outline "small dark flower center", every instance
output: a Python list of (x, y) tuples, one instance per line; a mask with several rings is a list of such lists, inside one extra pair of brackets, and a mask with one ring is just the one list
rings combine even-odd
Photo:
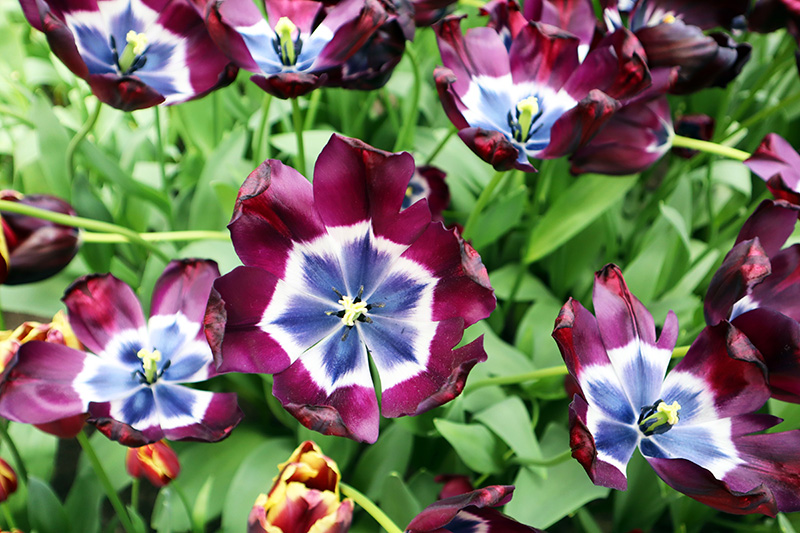
[(679, 412), (681, 407), (676, 400), (672, 404), (668, 404), (659, 398), (654, 404), (642, 407), (638, 421), (639, 429), (645, 436), (649, 436), (657, 434), (663, 434), (679, 422)]
[(342, 336), (342, 340), (346, 339), (350, 331), (357, 321), (364, 323), (372, 323), (372, 319), (367, 314), (371, 309), (385, 307), (384, 303), (370, 304), (361, 299), (365, 288), (361, 286), (357, 296), (353, 298), (344, 295), (334, 287), (333, 290), (339, 297), (338, 304), (342, 306), (342, 309), (337, 311), (327, 311), (326, 315), (339, 317), (346, 329)]
[(162, 358), (160, 351), (156, 349), (152, 351), (142, 349), (137, 353), (137, 357), (142, 360), (142, 369), (133, 373), (138, 376), (140, 382), (144, 384), (153, 384), (161, 377), (171, 364), (171, 360), (167, 360), (160, 372), (158, 370), (158, 364)]
[(539, 105), (539, 99), (535, 96), (530, 96), (520, 101), (516, 106), (514, 110), (508, 112), (507, 119), (513, 138), (519, 142), (524, 143), (535, 133), (541, 129), (542, 125), (532, 127), (535, 122), (541, 117), (542, 111)]
[(132, 30), (127, 33), (126, 38), (127, 43), (120, 54), (114, 36), (110, 36), (110, 42), (114, 58), (119, 68), (121, 73), (125, 75), (130, 74), (143, 67), (146, 62), (146, 58), (145, 54), (149, 46), (149, 42), (145, 33), (140, 33)]
[[(275, 27), (275, 31), (277, 35), (277, 39), (273, 39), (273, 46), (283, 65), (288, 66), (295, 66), (298, 57), (302, 50), (302, 42), (300, 33), (296, 25), (287, 17), (281, 17)], [(292, 36), (296, 33), (296, 37)]]

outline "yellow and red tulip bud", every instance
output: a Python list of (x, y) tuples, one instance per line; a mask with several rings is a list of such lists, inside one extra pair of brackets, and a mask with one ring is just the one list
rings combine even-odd
[(8, 463), (2, 459), (0, 459), (0, 502), (3, 502), (7, 500), (9, 496), (17, 490), (18, 482), (16, 473)]
[(306, 441), (295, 450), (287, 462), (278, 466), (282, 470), (275, 479), (269, 494), (260, 494), (249, 516), (248, 533), (345, 533), (349, 528), (352, 520), (353, 502), (348, 499), (340, 501), (339, 486), (340, 474), (336, 463), (322, 454), (320, 449), (314, 442)]
[(146, 477), (155, 487), (162, 487), (168, 484), (180, 474), (180, 465), (177, 455), (165, 441), (160, 441), (135, 448), (127, 448), (126, 465), (128, 473), (133, 477), (137, 478)]

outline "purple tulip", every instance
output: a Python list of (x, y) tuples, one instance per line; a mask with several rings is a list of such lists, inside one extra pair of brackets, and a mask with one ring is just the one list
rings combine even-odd
[(0, 396), (0, 415), (22, 423), (42, 424), (88, 411), (91, 422), (108, 437), (128, 446), (139, 446), (165, 438), (215, 441), (226, 437), (242, 418), (234, 393), (215, 393), (187, 388), (180, 384), (203, 381), (216, 375), (211, 351), (204, 336), (202, 320), (212, 283), (219, 273), (214, 261), (184, 260), (171, 262), (157, 282), (153, 294), (150, 318), (146, 321), (132, 288), (110, 275), (91, 275), (80, 278), (67, 289), (64, 299), (75, 335), (94, 355), (61, 345), (38, 341), (25, 342), (19, 349), (18, 360), (5, 381)]
[(659, 476), (671, 487), (709, 506), (734, 514), (762, 513), (773, 516), (779, 511), (800, 510), (800, 430), (767, 434), (759, 433), (780, 423), (779, 418), (756, 413), (771, 396), (758, 352), (743, 334), (726, 322), (703, 329), (683, 359), (667, 374), (679, 327), (674, 313), (669, 312), (658, 339), (653, 318), (640, 301), (630, 293), (618, 268), (611, 264), (596, 274), (593, 298), (596, 317), (572, 298), (561, 309), (553, 333), (571, 375), (577, 380), (582, 394), (576, 394), (570, 407), (570, 442), (573, 453), (595, 484), (622, 490), (627, 489), (626, 465), (637, 447)]
[(776, 199), (784, 200), (796, 205), (800, 205), (800, 156), (788, 142), (776, 133), (770, 133), (762, 141), (752, 156), (743, 163), (755, 174), (765, 181), (770, 191)]
[(161, 104), (171, 105), (202, 96), (219, 87), (231, 83), (236, 76), (237, 70), (214, 45), (196, 8), (189, 0), (20, 0), (25, 16), (33, 27), (45, 33), (53, 51), (74, 73), (88, 82), (93, 92), (102, 101), (125, 112)]
[(433, 221), (424, 199), (403, 210), (401, 206), (415, 166), (411, 155), (382, 152), (359, 141), (334, 135), (318, 157), (312, 185), (295, 170), (275, 160), (264, 161), (247, 179), (240, 190), (230, 228), (235, 249), (244, 265), (217, 280), (206, 318), (207, 334), (222, 372), (275, 373), (273, 393), (301, 423), (317, 431), (374, 443), (378, 436), (379, 412), (368, 360), (370, 356), (380, 374), (382, 415), (389, 417), (418, 414), (451, 400), (461, 392), (470, 369), (486, 357), (481, 338), (456, 350), (465, 327), (488, 316), (496, 305), (485, 269), (473, 249), (454, 232)]

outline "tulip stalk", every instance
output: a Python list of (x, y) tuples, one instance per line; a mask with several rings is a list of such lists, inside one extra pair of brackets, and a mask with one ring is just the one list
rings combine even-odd
[(84, 431), (81, 430), (76, 437), (87, 458), (94, 469), (95, 473), (104, 489), (109, 500), (117, 515), (124, 530), (128, 533), (134, 533), (135, 529), (127, 512), (112, 484), (89, 440)]
[(156, 153), (157, 161), (159, 166), (162, 183), (162, 187), (166, 188), (167, 186), (165, 164), (164, 158), (163, 139), (160, 117), (159, 106), (154, 106), (154, 118), (156, 133)]
[(95, 108), (88, 118), (68, 144), (65, 155), (70, 182), (74, 181), (75, 168), (74, 167), (74, 156), (77, 149), (81, 142), (91, 131), (94, 127), (99, 117), (102, 107), (102, 102), (98, 100)]
[(489, 183), (480, 194), (465, 224), (463, 235), (464, 239), (468, 239), (472, 237), (472, 231), (480, 214), (488, 203), (495, 190), (503, 179), (507, 172), (508, 171), (497, 171), (491, 179)]
[(671, 146), (696, 150), (703, 152), (741, 161), (748, 159), (752, 154), (735, 148), (725, 146), (717, 143), (695, 139), (678, 135), (674, 135)]
[(353, 487), (345, 483), (340, 482), (339, 486), (343, 495), (351, 499), (363, 509), (388, 533), (403, 533), (401, 529), (373, 502), (365, 495)]
[(14, 460), (19, 479), (22, 481), (22, 484), (27, 486), (28, 478), (28, 473), (18, 449), (10, 435), (7, 428), (7, 424), (11, 422), (6, 422), (6, 424), (0, 423), (0, 436), (8, 448)]
[(304, 121), (297, 97), (292, 99), (291, 98), (294, 125), (294, 129), (296, 137), (297, 147), (297, 155), (295, 163), (298, 172), (305, 177), (307, 177), (305, 166), (305, 153), (303, 137), (303, 127)]
[[(154, 232), (139, 233), (138, 236), (143, 240), (149, 242), (165, 242), (186, 241), (215, 240), (226, 241), (230, 240), (230, 234), (226, 231), (200, 230), (191, 230), (189, 231), (176, 231)], [(116, 233), (110, 233), (92, 232), (84, 231), (81, 235), (81, 240), (86, 243), (126, 243), (130, 241), (128, 237), (124, 235)]]
[[(270, 125), (268, 120), (271, 104), (273, 100), (272, 95), (267, 94), (264, 99), (261, 110), (261, 118), (258, 131), (257, 130), (255, 141), (253, 148), (254, 165), (258, 166), (264, 159), (268, 159), (270, 155), (269, 144)], [(264, 155), (262, 157), (262, 147), (266, 144)]]
[(406, 113), (394, 147), (393, 151), (397, 152), (404, 149), (413, 150), (413, 136), (417, 123), (417, 118), (419, 110), (419, 105), (421, 81), (421, 76), (418, 60), (411, 41), (406, 44), (405, 52), (412, 66), (412, 71), (414, 78), (411, 97), (406, 109)]

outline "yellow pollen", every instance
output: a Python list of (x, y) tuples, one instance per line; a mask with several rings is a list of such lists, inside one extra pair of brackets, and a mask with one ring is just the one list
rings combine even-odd
[(659, 403), (656, 409), (658, 413), (662, 413), (666, 415), (666, 420), (669, 425), (673, 426), (677, 424), (679, 420), (679, 412), (681, 407), (677, 401), (674, 401), (670, 406), (664, 402)]
[(521, 140), (524, 141), (527, 139), (533, 121), (533, 117), (539, 112), (539, 107), (538, 98), (535, 96), (530, 96), (520, 101), (517, 105), (518, 117), (518, 121), (521, 131)]
[(133, 53), (137, 56), (142, 54), (146, 49), (149, 41), (145, 33), (138, 33), (132, 30), (127, 33), (126, 38), (127, 43), (131, 46)]
[(347, 326), (354, 326), (357, 319), (368, 312), (367, 303), (363, 301), (354, 302), (353, 299), (347, 296), (343, 296), (341, 300), (337, 302), (343, 306), (345, 312), (341, 319), (342, 323)]
[(662, 22), (664, 23), (671, 24), (675, 22), (676, 21), (676, 17), (671, 14), (667, 14), (662, 17)]
[(141, 359), (145, 374), (145, 377), (148, 383), (154, 383), (156, 376), (158, 363), (162, 358), (161, 353), (157, 350), (149, 351), (145, 349), (140, 349), (137, 353), (137, 357)]
[(287, 17), (281, 17), (278, 21), (275, 27), (275, 31), (279, 38), (281, 50), (283, 55), (290, 65), (294, 65), (296, 59), (293, 38), (294, 33), (297, 31), (297, 26)]
[(407, 197), (411, 197), (413, 194), (413, 189), (410, 185), (408, 188), (407, 186), (406, 195)]

